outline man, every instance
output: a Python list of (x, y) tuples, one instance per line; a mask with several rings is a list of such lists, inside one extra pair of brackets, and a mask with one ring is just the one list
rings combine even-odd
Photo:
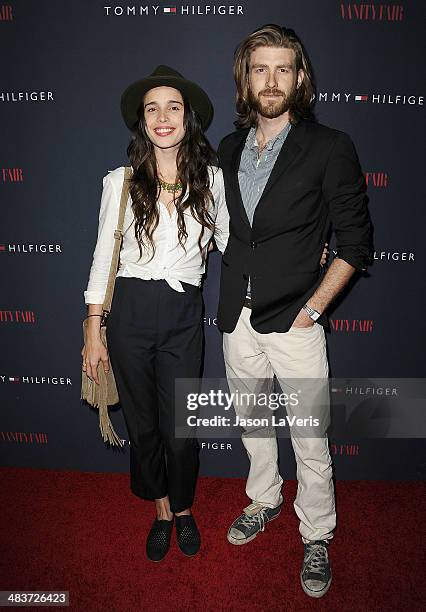
[[(365, 270), (372, 261), (372, 226), (367, 206), (365, 182), (353, 144), (346, 134), (309, 120), (313, 95), (311, 70), (302, 45), (293, 31), (274, 25), (267, 25), (255, 31), (240, 44), (235, 55), (234, 75), (237, 87), (238, 130), (221, 140), (218, 152), (224, 175), (226, 198), (230, 216), (230, 236), (222, 261), (218, 325), (223, 332), (224, 356), (229, 386), (235, 390), (271, 389), (274, 374), (282, 385), (296, 390), (294, 379), (327, 383), (328, 367), (324, 326), (328, 326), (327, 308), (357, 270)], [(332, 466), (326, 433), (320, 435), (290, 434), (297, 464), (298, 489), (294, 506), (299, 519), (304, 551), (301, 578), (302, 589), (313, 598), (323, 596), (331, 584), (331, 571), (327, 548), (336, 524)], [(243, 432), (243, 442), (251, 462), (246, 491), (251, 503), (229, 528), (228, 539), (233, 544), (246, 544), (264, 530), (266, 524), (278, 516), (282, 502), (276, 435), (272, 427), (247, 428)], [(331, 225), (336, 235), (337, 256), (326, 271), (318, 265)], [(314, 394), (290, 410), (295, 414), (328, 409), (328, 399), (319, 406)], [(235, 406), (236, 412), (245, 415), (247, 407)]]

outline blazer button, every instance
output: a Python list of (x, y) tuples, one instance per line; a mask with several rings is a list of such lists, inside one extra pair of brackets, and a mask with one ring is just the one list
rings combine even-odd
[(254, 249), (257, 247), (257, 243), (255, 242), (251, 242), (251, 248)]

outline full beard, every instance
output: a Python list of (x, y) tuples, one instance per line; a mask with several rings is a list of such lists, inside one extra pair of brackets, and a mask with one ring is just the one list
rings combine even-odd
[[(249, 101), (250, 105), (257, 113), (266, 118), (273, 119), (282, 115), (288, 111), (295, 102), (297, 93), (296, 84), (287, 95), (282, 91), (275, 88), (262, 90), (256, 97), (249, 88)], [(280, 96), (280, 98), (270, 99), (268, 100), (263, 94), (274, 94)]]

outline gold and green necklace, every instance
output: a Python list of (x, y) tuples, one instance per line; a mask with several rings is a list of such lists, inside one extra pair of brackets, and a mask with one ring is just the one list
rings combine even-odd
[(173, 183), (169, 183), (164, 181), (160, 178), (158, 176), (158, 181), (162, 189), (170, 193), (174, 193), (181, 190), (182, 188), (182, 183), (178, 181), (179, 182)]

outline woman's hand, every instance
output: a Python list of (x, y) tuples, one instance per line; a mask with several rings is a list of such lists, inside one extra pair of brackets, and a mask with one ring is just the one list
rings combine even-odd
[(327, 256), (329, 252), (328, 248), (327, 250), (328, 244), (329, 243), (325, 243), (324, 249), (321, 257), (320, 264), (323, 267), (327, 261)]
[(110, 366), (108, 352), (100, 337), (99, 333), (98, 335), (88, 336), (86, 343), (83, 347), (81, 353), (83, 360), (83, 364), (82, 368), (89, 378), (99, 385), (99, 381), (97, 371), (99, 361), (101, 361), (105, 372), (109, 372)]

